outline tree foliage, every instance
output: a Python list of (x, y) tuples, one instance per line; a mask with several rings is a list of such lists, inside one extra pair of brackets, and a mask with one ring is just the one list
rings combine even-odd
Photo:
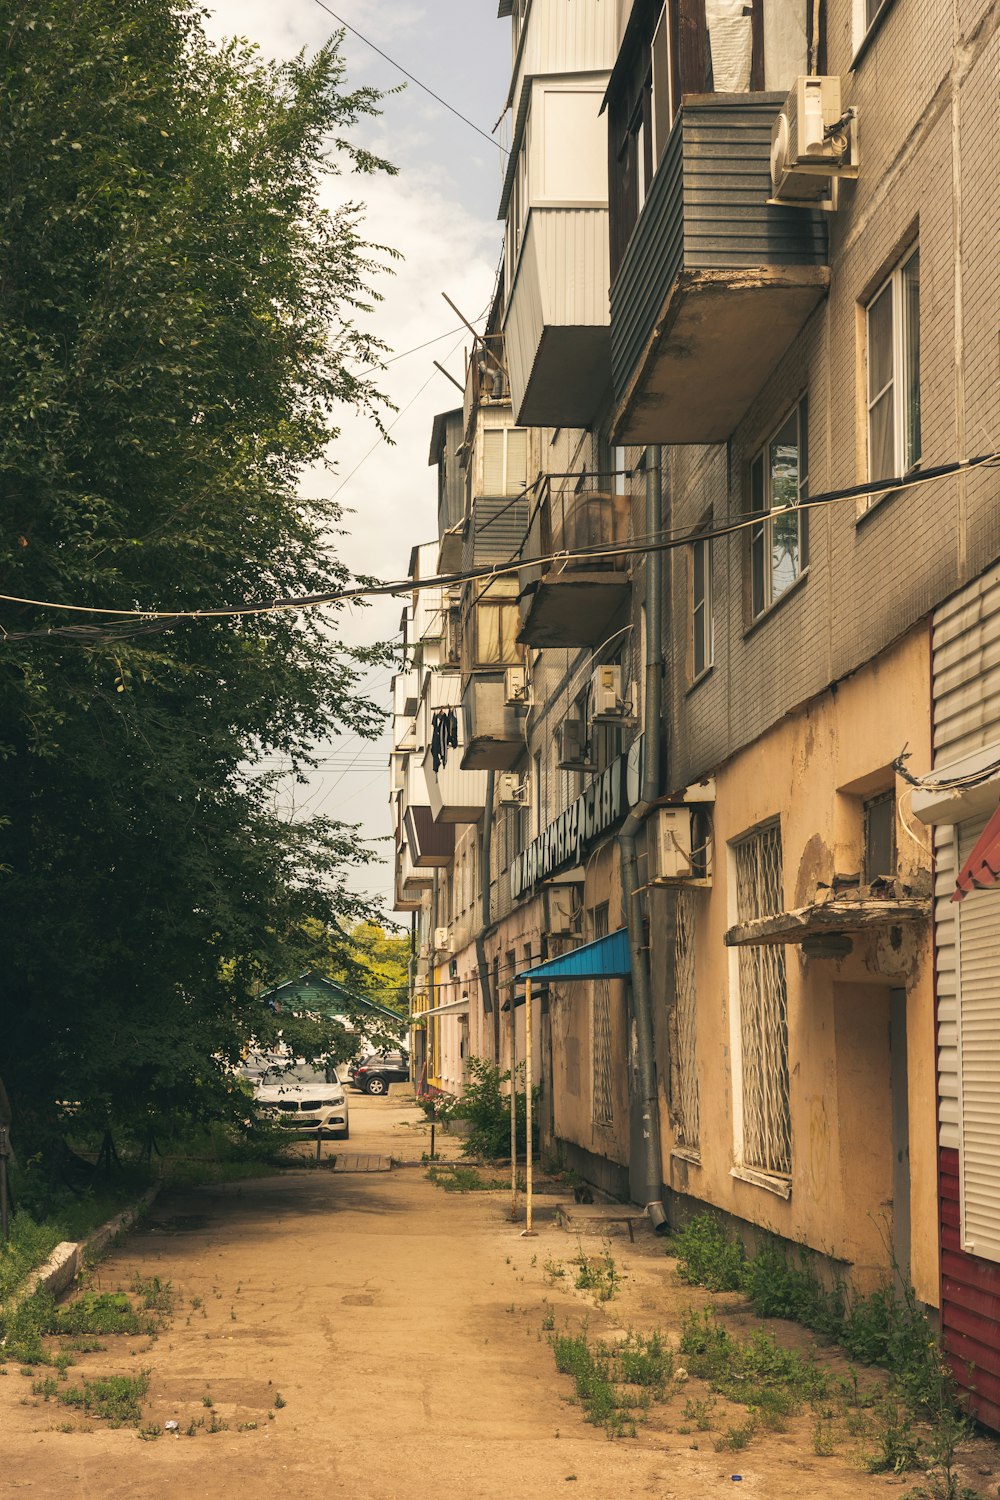
[(147, 630), (114, 617), (63, 612), (55, 604), (122, 610), (211, 609), (335, 589), (349, 576), (332, 549), (337, 509), (299, 496), (301, 470), (324, 456), (343, 406), (378, 416), (380, 399), (371, 375), (381, 347), (357, 328), (386, 256), (363, 241), (359, 205), (323, 206), (330, 173), (386, 167), (350, 142), (359, 118), (378, 111), (372, 90), (346, 91), (337, 40), (310, 57), (271, 64), (245, 43), (211, 46), (190, 0), (23, 0), (0, 20), (5, 191), (0, 199), (0, 593), (31, 603), (0, 602), (0, 955), (4, 994), (0, 1062), (23, 1126), (53, 1121), (56, 1100), (80, 1101), (83, 1112), (113, 1120), (148, 1111), (216, 1111), (228, 1090), (218, 1059), (233, 1059), (258, 1022), (260, 988), (282, 976), (307, 918), (333, 929), (374, 914), (345, 890), (344, 869), (367, 858), (354, 830), (325, 819), (289, 824), (275, 813), (273, 784), (254, 765), (276, 752), (305, 774), (316, 741), (342, 729), (376, 735), (381, 714), (357, 692), (360, 659), (337, 642), (336, 620), (288, 611)]

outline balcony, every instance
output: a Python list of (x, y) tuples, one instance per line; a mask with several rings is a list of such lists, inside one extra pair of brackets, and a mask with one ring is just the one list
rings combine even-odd
[(827, 224), (821, 212), (769, 204), (771, 127), (785, 97), (777, 94), (687, 96), (677, 117), (611, 291), (611, 362), (615, 441), (622, 444), (719, 442), (727, 439), (828, 289)]
[(411, 805), (404, 807), (403, 824), (406, 843), (412, 865), (416, 871), (448, 867), (454, 854), (455, 832), (453, 825), (434, 822), (429, 805)]
[(467, 739), (461, 762), (462, 771), (506, 771), (514, 768), (525, 752), (524, 706), (511, 705), (506, 702), (506, 671), (501, 668), (497, 670), (476, 670), (466, 678), (463, 694), (463, 710)]
[(581, 427), (591, 424), (607, 395), (610, 342), (607, 289), (609, 281), (608, 212), (605, 207), (531, 208), (505, 315), (504, 335), (514, 417), (519, 426)]
[[(520, 570), (520, 642), (529, 646), (572, 648), (597, 645), (606, 639), (630, 594), (625, 554), (605, 558), (573, 556), (591, 549), (628, 543), (630, 509), (629, 498), (585, 489), (556, 489), (546, 480), (529, 527), (524, 552), (527, 565)], [(532, 559), (550, 558), (564, 551), (567, 557), (533, 564)]]

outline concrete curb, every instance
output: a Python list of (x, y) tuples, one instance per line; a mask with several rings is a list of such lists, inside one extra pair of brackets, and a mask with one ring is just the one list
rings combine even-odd
[(24, 1286), (10, 1301), (9, 1306), (13, 1308), (40, 1291), (48, 1292), (58, 1298), (75, 1281), (85, 1263), (101, 1255), (118, 1236), (127, 1231), (153, 1202), (163, 1186), (158, 1182), (145, 1191), (136, 1202), (96, 1229), (83, 1242), (61, 1242), (43, 1265), (30, 1274)]

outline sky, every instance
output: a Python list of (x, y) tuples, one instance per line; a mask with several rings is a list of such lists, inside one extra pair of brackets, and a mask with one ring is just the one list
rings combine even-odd
[[(470, 337), (441, 296), (444, 291), (473, 323), (487, 310), (502, 244), (497, 212), (504, 159), (500, 151), (411, 82), (385, 100), (381, 118), (361, 124), (355, 139), (396, 164), (398, 176), (332, 177), (325, 190), (329, 203), (359, 199), (366, 204), (364, 231), (369, 241), (392, 245), (402, 257), (378, 284), (382, 297), (367, 325), (391, 347), (380, 385), (399, 410), (390, 415), (392, 446), (381, 441), (373, 424), (346, 410), (338, 415), (341, 431), (329, 454), (334, 470), (311, 471), (303, 477), (303, 494), (332, 494), (349, 510), (337, 551), (352, 570), (387, 578), (406, 576), (411, 546), (436, 534), (436, 471), (427, 466), (432, 417), (461, 403), (460, 393), (430, 363), (437, 358), (460, 382)], [(511, 22), (497, 19), (497, 0), (327, 0), (333, 11), (489, 135), (503, 110), (509, 78)], [(378, 744), (344, 735), (319, 749), (326, 764), (307, 787), (289, 788), (283, 804), (297, 814), (317, 812), (360, 826), (364, 838), (385, 840), (388, 835), (388, 730)], [(281, 58), (318, 47), (339, 29), (337, 21), (314, 0), (216, 0), (206, 25), (213, 38), (246, 37), (270, 57)], [(351, 645), (396, 637), (405, 600), (394, 599), (339, 617), (336, 627)], [(349, 31), (344, 38), (348, 89), (367, 84), (389, 91), (404, 81), (397, 69)], [(383, 861), (350, 878), (352, 888), (392, 898), (390, 845), (378, 847)], [(388, 705), (390, 672), (382, 667), (369, 675), (369, 695)], [(433, 339), (441, 341), (412, 354), (407, 352)], [(505, 139), (506, 122), (493, 139)]]

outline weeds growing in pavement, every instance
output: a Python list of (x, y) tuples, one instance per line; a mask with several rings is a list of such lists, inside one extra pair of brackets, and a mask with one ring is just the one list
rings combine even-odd
[(141, 1404), (149, 1385), (149, 1370), (143, 1370), (135, 1375), (121, 1375), (84, 1379), (81, 1386), (58, 1391), (56, 1398), (61, 1404), (81, 1409), (91, 1416), (108, 1421), (109, 1426), (138, 1425), (141, 1417)]
[(826, 1374), (795, 1351), (781, 1347), (771, 1335), (759, 1330), (744, 1339), (728, 1333), (710, 1312), (692, 1312), (685, 1317), (680, 1344), (689, 1373), (706, 1380), (713, 1391), (747, 1407), (754, 1413), (755, 1424), (774, 1430), (783, 1430), (785, 1419), (801, 1410), (803, 1404), (824, 1398), (829, 1388), (829, 1379)]
[(581, 1249), (572, 1262), (578, 1269), (574, 1285), (578, 1289), (592, 1292), (597, 1302), (604, 1302), (612, 1300), (616, 1292), (620, 1276), (611, 1253), (607, 1250), (599, 1257), (587, 1257)]
[(630, 1330), (622, 1343), (590, 1342), (586, 1330), (578, 1334), (552, 1334), (549, 1339), (558, 1372), (573, 1377), (576, 1395), (582, 1406), (587, 1422), (604, 1429), (610, 1439), (636, 1435), (635, 1411), (648, 1408), (653, 1398), (662, 1395), (673, 1371), (673, 1355), (656, 1332), (649, 1337)]
[(125, 1292), (101, 1292), (86, 1291), (67, 1305), (56, 1309), (48, 1331), (69, 1334), (138, 1334), (150, 1331), (152, 1320), (141, 1317)]
[[(838, 1393), (846, 1408), (845, 1425), (849, 1434), (869, 1441), (865, 1462), (872, 1472), (902, 1473), (922, 1468), (929, 1476), (931, 1500), (962, 1500), (954, 1465), (956, 1450), (968, 1434), (969, 1425), (951, 1372), (944, 1363), (940, 1344), (914, 1291), (894, 1263), (895, 1279), (866, 1296), (851, 1297), (842, 1285), (824, 1287), (806, 1250), (794, 1251), (778, 1239), (767, 1240), (750, 1256), (710, 1213), (694, 1216), (674, 1237), (671, 1249), (678, 1257), (680, 1279), (718, 1291), (738, 1291), (747, 1297), (758, 1316), (792, 1318), (841, 1345), (858, 1364), (882, 1366), (889, 1374), (889, 1390), (878, 1399), (861, 1392), (856, 1371), (852, 1369), (850, 1382), (842, 1382)], [(710, 1362), (714, 1348), (712, 1336), (701, 1329), (698, 1359)], [(821, 1426), (815, 1442), (833, 1441)]]
[[(477, 1167), (459, 1163), (446, 1163), (439, 1165), (430, 1165), (427, 1174), (427, 1179), (447, 1192), (464, 1193), (482, 1191), (497, 1191), (509, 1188), (511, 1179), (497, 1176), (484, 1175)], [(524, 1183), (520, 1173), (517, 1177), (518, 1191), (524, 1191)]]

